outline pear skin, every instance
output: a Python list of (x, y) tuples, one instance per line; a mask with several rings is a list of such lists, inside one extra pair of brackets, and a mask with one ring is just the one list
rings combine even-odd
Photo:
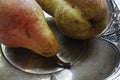
[(36, 0), (46, 12), (50, 14), (55, 18), (57, 26), (62, 33), (67, 36), (78, 39), (89, 39), (94, 37), (101, 33), (107, 26), (107, 25), (109, 21), (109, 12), (107, 2), (106, 0)]
[(54, 34), (49, 27), (46, 21), (42, 10), (38, 3), (34, 0), (0, 0), (0, 42), (10, 47), (21, 47), (29, 49), (43, 56), (48, 57), (53, 56), (59, 52), (59, 45), (56, 38)]

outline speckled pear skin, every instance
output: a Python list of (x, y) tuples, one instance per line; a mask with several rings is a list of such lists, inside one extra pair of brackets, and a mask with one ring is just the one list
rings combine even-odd
[(109, 13), (108, 6), (106, 0), (36, 0), (46, 12), (50, 14), (55, 18), (57, 26), (62, 33), (67, 36), (78, 39), (87, 39), (92, 38), (98, 35), (99, 34), (106, 28), (109, 21)]
[(56, 38), (54, 34), (48, 26), (47, 22), (46, 21), (44, 16), (43, 11), (39, 5), (35, 0), (0, 0), (0, 42), (10, 47), (21, 47), (29, 49), (43, 56), (48, 57), (52, 56), (58, 53), (59, 51), (59, 45)]

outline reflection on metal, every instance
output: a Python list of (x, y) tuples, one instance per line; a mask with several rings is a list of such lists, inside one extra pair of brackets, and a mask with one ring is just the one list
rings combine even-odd
[[(110, 24), (107, 26), (109, 26), (107, 30), (105, 31), (101, 37), (103, 39), (105, 39), (109, 41), (115, 45), (118, 49), (120, 52), (120, 0), (107, 0), (109, 4), (109, 6), (112, 12), (111, 17)], [(120, 61), (119, 63), (118, 68), (117, 66), (113, 74), (109, 77), (104, 80), (120, 80)], [(119, 61), (118, 59), (119, 62), (120, 60)]]
[(112, 10), (111, 13), (111, 17), (110, 21), (108, 25), (108, 29), (106, 30), (105, 31), (102, 36), (102, 38), (109, 40), (113, 42), (118, 42), (120, 35), (120, 0), (106, 0), (108, 1), (110, 10)]
[(50, 79), (51, 80), (57, 80), (54, 74), (53, 74)]
[(0, 59), (2, 55), (3, 54), (0, 54)]
[(60, 75), (57, 75), (57, 78), (60, 80), (73, 80), (73, 74), (71, 70), (67, 69), (66, 69), (62, 71), (61, 70)]
[[(104, 32), (100, 38), (103, 38), (101, 39), (97, 39), (89, 41), (88, 40), (89, 45), (84, 42), (84, 40), (82, 44), (75, 41), (74, 43), (71, 43), (72, 41), (63, 37), (64, 36), (60, 37), (60, 40), (64, 42), (60, 42), (62, 45), (63, 50), (62, 51), (60, 57), (63, 57), (64, 61), (66, 58), (66, 61), (70, 61), (73, 63), (71, 63), (73, 67), (70, 69), (64, 69), (64, 70), (60, 68), (54, 69), (56, 68), (56, 64), (55, 67), (48, 66), (54, 64), (50, 64), (42, 66), (44, 69), (45, 72), (46, 70), (47, 72), (48, 68), (45, 68), (45, 66), (47, 66), (51, 67), (50, 73), (46, 72), (46, 74), (38, 75), (31, 74), (29, 75), (26, 73), (21, 72), (11, 67), (10, 65), (8, 66), (2, 67), (5, 66), (1, 63), (4, 63), (5, 65), (9, 65), (8, 64), (3, 62), (4, 60), (5, 59), (1, 59), (2, 56), (0, 52), (0, 60), (2, 61), (0, 64), (0, 69), (5, 69), (5, 70), (1, 70), (1, 73), (0, 78), (3, 78), (1, 79), (6, 80), (6, 75), (4, 78), (3, 73), (8, 75), (8, 74), (10, 75), (9, 79), (12, 80), (21, 80), (21, 79), (20, 75), (25, 80), (80, 80), (80, 78), (84, 76), (84, 77), (86, 76), (88, 77), (84, 78), (81, 79), (84, 80), (89, 80), (92, 76), (88, 76), (89, 75), (92, 75), (89, 73), (92, 73), (98, 77), (99, 74), (109, 76), (103, 73), (105, 72), (106, 73), (111, 71), (113, 68), (115, 66), (110, 66), (114, 64), (114, 61), (112, 61), (116, 58), (116, 54), (115, 54), (117, 51), (114, 50), (112, 45), (108, 42), (112, 43), (113, 43), (118, 50), (120, 51), (120, 0), (107, 0), (109, 4), (109, 6), (112, 12), (111, 14), (111, 18), (109, 26), (105, 32)], [(38, 68), (41, 68), (41, 66), (35, 65), (34, 65), (30, 63), (28, 67), (27, 65), (24, 70), (25, 72), (32, 73), (33, 70), (37, 74), (41, 74), (38, 72), (42, 71), (42, 73), (44, 72)], [(120, 80), (120, 65), (119, 65), (115, 67), (114, 73), (104, 80)], [(96, 48), (90, 46), (91, 44), (98, 48), (98, 50), (101, 50), (101, 53), (99, 51), (97, 54)], [(4, 53), (8, 53), (7, 55), (11, 56), (10, 55), (7, 51), (5, 47), (1, 49), (3, 49)], [(30, 65), (32, 67), (36, 67), (37, 69), (35, 70), (29, 69)], [(103, 53), (104, 53), (105, 48), (110, 50), (105, 52), (108, 54), (100, 54)], [(44, 61), (40, 61), (46, 63), (50, 60), (48, 59), (44, 59)], [(111, 70), (105, 69), (107, 70), (102, 70), (102, 69), (106, 67), (106, 66), (110, 68)], [(73, 53), (78, 53), (77, 55), (80, 54), (82, 54), (76, 57), (73, 56), (77, 56)], [(31, 58), (37, 59), (39, 58), (34, 55), (35, 57), (35, 58), (32, 56)], [(84, 60), (83, 56), (85, 56), (88, 58)], [(119, 64), (120, 58), (117, 57), (118, 61)], [(8, 72), (4, 71), (7, 69), (6, 68), (11, 70), (7, 70)], [(109, 41), (107, 42), (105, 41), (103, 41), (103, 39)], [(51, 70), (55, 70), (55, 72), (51, 72)], [(105, 65), (101, 64), (103, 61)], [(87, 48), (88, 52), (85, 52)], [(105, 58), (102, 60), (103, 56)], [(69, 46), (70, 43), (72, 46)], [(85, 53), (89, 53), (90, 54), (85, 54)], [(58, 32), (57, 34), (58, 34), (61, 36)], [(15, 59), (17, 58), (13, 58), (11, 59)], [(39, 61), (38, 60), (39, 65), (40, 65)], [(49, 15), (46, 16), (50, 17)], [(12, 76), (11, 71), (13, 74)], [(74, 49), (71, 48), (74, 47)], [(25, 58), (26, 60), (28, 59), (26, 58)], [(101, 70), (103, 71), (99, 72)], [(17, 73), (14, 73), (15, 71)], [(91, 80), (93, 80), (94, 79), (90, 79)], [(77, 46), (75, 45), (78, 44)], [(43, 65), (42, 62), (41, 64)], [(60, 71), (62, 72), (57, 72)], [(93, 73), (95, 72), (96, 74)], [(35, 77), (30, 77), (33, 76)], [(20, 76), (20, 79), (17, 78), (19, 78)], [(107, 45), (109, 44), (109, 46)], [(102, 47), (102, 51), (101, 49)], [(21, 59), (23, 59), (22, 57)], [(106, 59), (107, 57), (107, 61)], [(83, 59), (83, 63), (82, 61)], [(14, 72), (12, 72), (13, 70)], [(83, 47), (80, 47), (81, 46)], [(67, 54), (64, 54), (65, 53)], [(96, 60), (98, 61), (95, 61)], [(81, 64), (82, 63), (84, 64)], [(36, 72), (37, 70), (37, 73)]]
[(107, 0), (109, 7), (112, 12), (120, 12), (120, 1), (118, 0)]
[(37, 54), (36, 54), (33, 52), (29, 50), (21, 48), (10, 48), (2, 44), (1, 45), (1, 49), (4, 56), (10, 64), (11, 64), (18, 69), (19, 69), (25, 72), (35, 74), (47, 74), (57, 72), (63, 70), (63, 68), (58, 67), (57, 63), (53, 60), (50, 58), (43, 57)]
[(105, 39), (109, 41), (110, 41), (116, 45), (117, 45), (118, 41), (119, 43), (120, 37), (120, 14), (116, 13), (118, 14), (114, 13), (112, 14), (112, 18), (109, 25), (108, 30), (105, 31), (105, 33), (102, 33), (104, 34), (100, 37)]
[[(107, 42), (107, 41), (99, 39), (94, 39), (87, 41), (88, 43), (87, 50), (85, 52), (86, 56), (85, 54), (84, 58), (80, 59), (77, 60), (74, 65), (72, 65), (71, 69), (65, 69), (59, 72), (49, 74), (45, 74), (39, 75), (25, 73), (15, 68), (7, 63), (4, 62), (6, 62), (5, 57), (4, 59), (2, 55), (2, 62), (0, 63), (3, 63), (3, 67), (0, 67), (0, 79), (5, 80), (21, 80), (21, 77), (24, 80), (48, 80), (52, 79), (63, 80), (102, 80), (110, 75), (113, 70), (115, 67), (116, 57), (118, 52), (113, 48), (115, 48), (112, 44)], [(70, 51), (74, 51), (73, 54), (69, 54), (68, 52), (63, 56), (69, 55), (80, 55), (80, 53), (78, 53), (82, 48), (79, 49), (81, 46), (81, 45), (74, 44), (77, 46), (77, 47), (76, 47), (72, 47), (74, 48)], [(21, 58), (24, 60), (20, 63), (26, 62), (26, 59), (28, 58)], [(26, 67), (29, 72), (28, 68), (32, 65), (28, 66), (26, 65)], [(74, 57), (71, 56), (70, 59), (74, 60)], [(77, 51), (75, 50), (78, 50), (79, 51), (75, 52)], [(30, 55), (27, 56), (30, 57)], [(6, 76), (7, 74), (7, 78)], [(76, 48), (78, 47), (77, 49)], [(17, 56), (16, 57), (17, 59)]]

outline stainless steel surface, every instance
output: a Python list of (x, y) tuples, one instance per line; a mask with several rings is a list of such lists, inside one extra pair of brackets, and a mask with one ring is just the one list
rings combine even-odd
[[(102, 80), (109, 76), (112, 72), (114, 72), (116, 66), (118, 66), (116, 62), (118, 61), (116, 61), (118, 58), (118, 51), (115, 46), (108, 42), (104, 40), (100, 39), (94, 39), (85, 41), (87, 44), (87, 48), (85, 52), (86, 55), (78, 60), (70, 69), (63, 69), (62, 71), (50, 74), (39, 75), (26, 73), (14, 67), (10, 64), (8, 62), (4, 57), (3, 54), (0, 53), (0, 79), (3, 80), (51, 80), (49, 79), (54, 80)], [(75, 51), (74, 54), (80, 54)], [(70, 55), (68, 52), (67, 54), (63, 54), (71, 56)], [(71, 51), (75, 49), (74, 47)], [(21, 58), (25, 60), (23, 57)], [(30, 67), (29, 65), (28, 67)], [(29, 54), (28, 55), (29, 57)], [(72, 59), (72, 56), (71, 57)]]
[(53, 73), (59, 71), (61, 71), (63, 68), (58, 67), (58, 65), (54, 60), (50, 58), (46, 58), (39, 55), (33, 52), (26, 49), (18, 48), (10, 48), (2, 44), (1, 45), (2, 48), (1, 48), (5, 58), (7, 59), (9, 63), (10, 63), (17, 68), (21, 70), (29, 73), (38, 74), (46, 74)]
[[(120, 0), (107, 0), (109, 4), (110, 13), (111, 17), (109, 25), (108, 23), (108, 27), (101, 35), (103, 36), (98, 36), (98, 37), (94, 39), (81, 41), (68, 38), (64, 36), (57, 30), (55, 26), (56, 26), (52, 20), (48, 19), (48, 23), (51, 27), (51, 28), (56, 35), (59, 41), (62, 48), (61, 52), (58, 55), (59, 57), (65, 61), (70, 62), (72, 63), (72, 67), (69, 69), (65, 69), (58, 66), (57, 65), (52, 59), (48, 59), (41, 56), (39, 56), (28, 50), (20, 48), (18, 49), (9, 48), (5, 46), (2, 45), (3, 53), (3, 55), (0, 51), (0, 80), (120, 80)], [(20, 53), (21, 54), (16, 54), (16, 53)], [(11, 60), (11, 62), (9, 61), (7, 60)], [(16, 66), (16, 67), (13, 66), (17, 65)], [(30, 73), (25, 73), (28, 72)]]

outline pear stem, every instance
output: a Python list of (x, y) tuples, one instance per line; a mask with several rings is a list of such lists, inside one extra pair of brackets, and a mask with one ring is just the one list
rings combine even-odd
[(59, 67), (66, 68), (71, 68), (71, 63), (70, 62), (66, 62), (62, 60), (56, 55), (51, 57), (57, 62)]

